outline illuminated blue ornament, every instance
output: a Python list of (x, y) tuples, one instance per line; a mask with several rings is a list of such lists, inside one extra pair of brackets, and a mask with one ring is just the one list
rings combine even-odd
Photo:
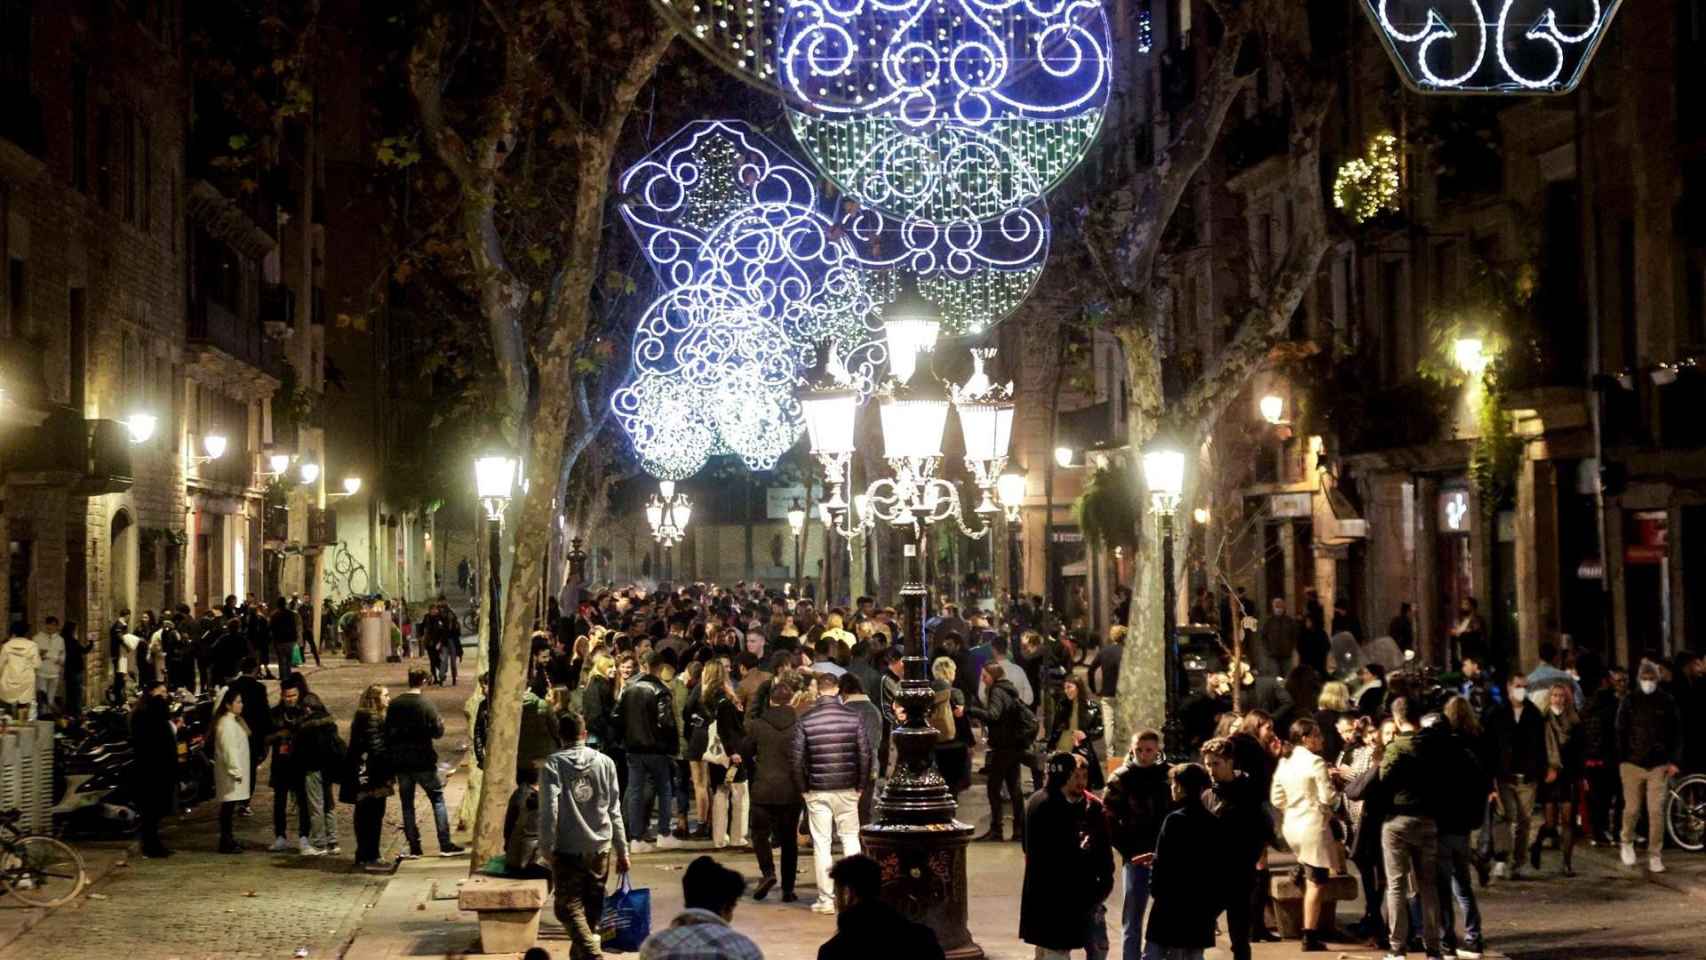
[(809, 156), (844, 192), (890, 216), (946, 223), (989, 220), (1041, 198), (1080, 161), (1100, 129), (1111, 83), (1108, 24), (1099, 0), (873, 0), (851, 3), (787, 0), (778, 55), (781, 82), (798, 108), (789, 108), (790, 125)]
[(1622, 0), (1362, 0), (1366, 11), (1407, 85), (1421, 93), (1518, 93), (1561, 94), (1576, 89)]

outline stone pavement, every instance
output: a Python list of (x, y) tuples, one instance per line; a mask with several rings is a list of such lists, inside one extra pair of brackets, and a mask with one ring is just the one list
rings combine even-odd
[[(265, 852), (272, 839), (272, 796), (264, 763), (251, 818), (238, 820), (238, 837), (251, 849), (238, 857), (216, 854), (218, 803), (205, 803), (169, 825), (164, 839), (178, 853), (168, 860), (145, 860), (126, 843), (77, 842), (94, 878), (86, 895), (55, 911), (26, 910), (0, 899), (0, 960), (84, 960), (95, 957), (135, 960), (268, 960), (293, 957), (302, 948), (311, 959), (337, 957), (388, 879), (352, 870), (354, 837), (350, 806), (337, 806), (343, 854), (314, 859)], [(346, 729), (360, 694), (369, 683), (385, 682), (395, 694), (403, 689), (408, 664), (361, 665), (327, 658), (325, 668), (306, 667), (309, 682)], [(472, 688), (466, 677), (459, 687), (428, 690), (445, 721), (448, 735), (438, 744), (442, 760), (459, 761), (468, 735), (462, 703)], [(385, 823), (387, 851), (402, 844), (398, 804), (393, 800)], [(431, 813), (423, 797), (417, 797), (419, 822), (431, 833)], [(446, 796), (453, 813), (460, 795), (460, 777), (453, 779)], [(466, 857), (446, 862), (466, 873)], [(426, 839), (429, 855), (436, 844)]]

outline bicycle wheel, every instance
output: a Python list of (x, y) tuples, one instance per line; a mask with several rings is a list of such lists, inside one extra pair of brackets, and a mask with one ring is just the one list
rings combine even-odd
[(1706, 775), (1694, 774), (1674, 782), (1670, 787), (1666, 812), (1667, 833), (1678, 847), (1690, 851), (1698, 851), (1706, 846)]
[(60, 840), (42, 836), (26, 836), (0, 849), (0, 882), (19, 902), (38, 907), (57, 907), (69, 901), (79, 893), (87, 880), (82, 859), (75, 849)]

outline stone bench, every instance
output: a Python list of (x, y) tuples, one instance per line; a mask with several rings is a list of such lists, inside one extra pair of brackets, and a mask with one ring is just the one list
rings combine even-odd
[(477, 875), (462, 884), (457, 903), (461, 910), (474, 912), (478, 915), (482, 952), (489, 954), (515, 954), (524, 952), (536, 944), (541, 912), (547, 901), (547, 882), (543, 879), (515, 879)]
[[(1272, 928), (1281, 937), (1287, 939), (1301, 939), (1303, 927), (1302, 907), (1304, 892), (1303, 887), (1294, 881), (1292, 873), (1297, 861), (1293, 855), (1276, 851), (1269, 851), (1270, 888), (1273, 916)], [(1360, 885), (1355, 876), (1333, 876), (1323, 886), (1322, 916), (1331, 924), (1337, 902), (1357, 899), (1360, 894)]]

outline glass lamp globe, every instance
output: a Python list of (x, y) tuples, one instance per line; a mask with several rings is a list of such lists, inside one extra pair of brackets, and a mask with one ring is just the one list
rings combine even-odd
[(475, 462), (477, 496), (483, 499), (509, 499), (513, 491), (516, 468), (516, 461), (512, 458), (499, 454), (492, 454), (478, 458)]
[(205, 454), (210, 459), (220, 459), (226, 451), (228, 442), (225, 436), (217, 434), (211, 434), (203, 437), (202, 443)]

